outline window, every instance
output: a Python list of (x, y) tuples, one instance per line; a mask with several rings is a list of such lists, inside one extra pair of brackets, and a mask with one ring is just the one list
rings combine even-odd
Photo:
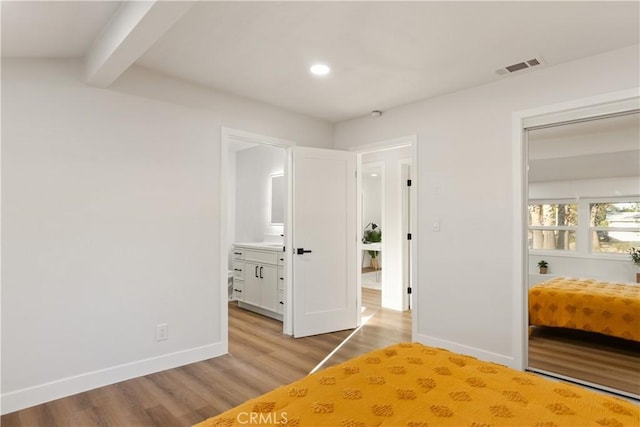
[(537, 250), (553, 250), (576, 251), (576, 232), (578, 224), (578, 205), (575, 203), (549, 203), (539, 202), (529, 204), (529, 229), (528, 233), (529, 249)]
[(563, 200), (530, 200), (528, 208), (529, 219), (528, 228), (528, 245), (531, 252), (559, 252), (587, 257), (594, 255), (615, 256), (626, 256), (631, 247), (640, 247), (640, 201), (636, 196), (631, 198)]
[(595, 202), (589, 204), (591, 253), (627, 253), (630, 248), (640, 246), (640, 202)]

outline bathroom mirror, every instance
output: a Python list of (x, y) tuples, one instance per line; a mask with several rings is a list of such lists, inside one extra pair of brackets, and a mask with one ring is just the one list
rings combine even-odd
[(284, 221), (286, 193), (286, 182), (283, 174), (271, 175), (271, 216), (270, 221), (271, 225), (282, 225)]

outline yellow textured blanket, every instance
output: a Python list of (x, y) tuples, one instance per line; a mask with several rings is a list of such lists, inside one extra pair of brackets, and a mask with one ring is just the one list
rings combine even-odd
[(639, 407), (621, 399), (599, 394), (576, 386), (547, 380), (533, 374), (525, 373), (492, 363), (482, 362), (474, 358), (414, 343), (400, 344), (372, 352), (306, 377), (289, 385), (281, 387), (197, 425), (197, 427), (262, 425), (363, 427), (368, 426), (407, 426), (411, 427), (442, 426), (531, 426), (546, 427), (569, 426), (640, 426)]
[(529, 325), (562, 327), (600, 333), (629, 340), (640, 341), (640, 287), (616, 283), (610, 283), (584, 279), (555, 278), (529, 288)]

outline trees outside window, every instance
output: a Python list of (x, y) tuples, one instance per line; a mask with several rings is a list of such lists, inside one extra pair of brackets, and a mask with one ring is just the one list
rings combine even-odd
[(564, 250), (571, 251), (575, 250), (575, 236), (577, 225), (577, 204), (573, 203), (561, 203), (555, 204), (539, 203), (529, 204), (529, 249), (556, 250)]
[(528, 208), (529, 224), (528, 232), (529, 236), (529, 249), (533, 251), (561, 251), (577, 253), (583, 255), (608, 253), (609, 254), (626, 254), (630, 248), (640, 246), (640, 200), (627, 198), (616, 200), (601, 200), (587, 199), (575, 201), (530, 201)]

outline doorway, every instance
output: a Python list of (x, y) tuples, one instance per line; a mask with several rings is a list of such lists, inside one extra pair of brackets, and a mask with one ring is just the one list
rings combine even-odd
[[(226, 232), (225, 238), (221, 239), (222, 268), (229, 273), (228, 287), (223, 290), (225, 300), (244, 309), (281, 320), (283, 334), (291, 335), (291, 312), (284, 303), (291, 294), (290, 283), (284, 279), (290, 274), (282, 249), (287, 246), (290, 226), (290, 152), (294, 144), (288, 141), (223, 127), (222, 138), (222, 153), (227, 153), (220, 168), (223, 173), (222, 197), (224, 205), (223, 228)], [(262, 281), (274, 281), (272, 304), (264, 304), (253, 294)], [(253, 267), (256, 272), (256, 281), (251, 273)], [(249, 254), (259, 257), (256, 259), (248, 259)], [(280, 277), (284, 285), (280, 286)], [(273, 256), (273, 266), (270, 260)]]
[(415, 206), (410, 205), (415, 189), (412, 178), (415, 148), (415, 137), (405, 138), (356, 148), (359, 159), (359, 171), (358, 175), (359, 187), (359, 211), (358, 218), (360, 225), (359, 269), (361, 273), (358, 278), (363, 301), (372, 301), (372, 295), (378, 297), (381, 308), (407, 312), (411, 307), (412, 260), (415, 256), (411, 232), (415, 214)]
[[(356, 268), (357, 227), (356, 214), (356, 153), (345, 151), (303, 147), (295, 147), (295, 143), (238, 130), (223, 128), (221, 144), (222, 155), (221, 168), (221, 230), (228, 230), (229, 205), (228, 196), (230, 188), (228, 150), (230, 142), (245, 142), (284, 149), (286, 155), (284, 168), (286, 203), (283, 224), (268, 221), (269, 227), (279, 226), (285, 236), (279, 244), (282, 256), (272, 259), (264, 254), (273, 243), (264, 241), (259, 249), (255, 243), (239, 245), (243, 250), (233, 251), (234, 272), (236, 261), (242, 274), (240, 281), (250, 292), (242, 293), (243, 303), (268, 309), (271, 315), (278, 308), (276, 294), (281, 292), (283, 333), (297, 337), (355, 328), (360, 324), (360, 318)], [(222, 238), (220, 251), (222, 284), (226, 282), (229, 249), (232, 242)], [(221, 285), (223, 335), (228, 329), (227, 288)], [(278, 174), (271, 171), (268, 178), (272, 183)], [(253, 174), (255, 170), (249, 167), (246, 174)], [(268, 214), (273, 209), (262, 209)]]

